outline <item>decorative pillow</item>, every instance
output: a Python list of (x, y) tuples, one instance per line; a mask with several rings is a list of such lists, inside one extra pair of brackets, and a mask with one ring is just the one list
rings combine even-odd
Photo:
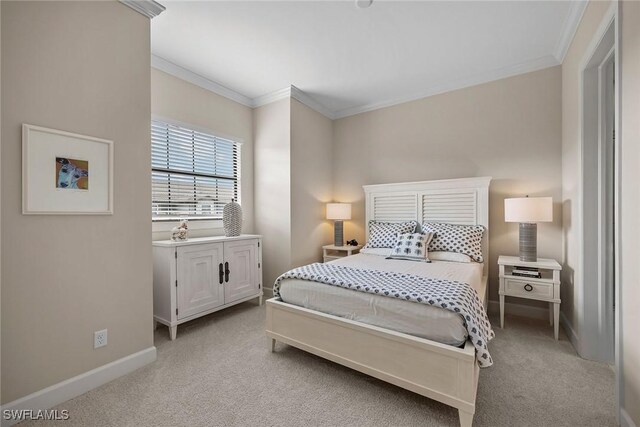
[(430, 252), (439, 251), (456, 252), (468, 255), (473, 260), (477, 262), (483, 262), (482, 247), (482, 238), (485, 228), (484, 226), (480, 225), (469, 226), (465, 225), (457, 225), (445, 223), (433, 223), (429, 222), (422, 224), (422, 231), (434, 233), (433, 239), (431, 241), (428, 249)]
[(429, 252), (429, 259), (433, 261), (445, 261), (463, 263), (470, 263), (474, 261), (467, 255), (460, 253), (441, 251), (435, 251), (433, 252)]
[(427, 249), (433, 235), (432, 233), (406, 233), (404, 234), (399, 234), (395, 246), (392, 250), (391, 255), (385, 259), (398, 259), (427, 262), (430, 262)]
[(369, 222), (369, 239), (364, 248), (392, 248), (396, 242), (397, 234), (414, 233), (418, 222), (412, 221), (396, 223), (384, 222), (378, 222), (373, 220)]

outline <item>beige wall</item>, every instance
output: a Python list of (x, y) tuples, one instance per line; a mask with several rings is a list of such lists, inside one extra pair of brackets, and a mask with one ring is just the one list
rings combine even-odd
[(330, 242), (332, 228), (325, 218), (325, 203), (331, 200), (333, 178), (331, 173), (332, 151), (332, 121), (296, 100), (289, 98), (254, 109), (255, 161), (255, 191), (256, 231), (264, 236), (263, 269), (264, 288), (270, 292), (276, 277), (294, 267), (320, 261), (322, 252), (321, 246)]
[(333, 242), (333, 226), (325, 218), (325, 204), (331, 201), (333, 180), (332, 171), (332, 136), (333, 128), (332, 121), (314, 110), (292, 98), (291, 103), (291, 223), (292, 268), (299, 266), (320, 261), (322, 253), (322, 246)]
[(561, 192), (561, 67), (554, 67), (341, 119), (334, 122), (334, 150), (333, 155), (334, 199), (344, 202), (353, 202), (353, 221), (346, 223), (346, 238), (355, 238), (362, 242), (364, 235), (364, 199), (362, 185), (369, 184), (480, 176), (493, 176), (490, 191), (490, 299), (497, 300), (497, 257), (502, 254), (518, 254), (518, 224), (505, 224), (503, 202), (505, 197), (528, 195), (535, 196), (552, 196), (555, 202), (553, 223), (540, 224), (538, 232), (539, 256), (562, 259), (560, 206)]
[[(207, 130), (221, 136), (242, 140), (241, 157), (241, 203), (243, 210), (243, 233), (254, 233), (254, 184), (253, 121), (253, 112), (251, 108), (238, 103), (156, 69), (151, 69), (151, 113), (157, 117), (173, 120)], [(201, 222), (192, 222), (190, 236), (217, 235), (224, 234), (220, 221), (207, 223), (207, 229), (193, 229), (197, 226), (202, 226)], [(168, 239), (171, 234), (167, 229), (176, 224), (155, 223), (153, 236), (154, 240)]]
[(579, 273), (580, 244), (579, 239), (579, 223), (576, 219), (580, 214), (579, 186), (581, 154), (581, 134), (579, 118), (580, 104), (580, 67), (590, 43), (602, 21), (611, 2), (602, 1), (591, 1), (587, 7), (562, 66), (562, 168), (563, 242), (564, 261), (562, 276), (562, 311), (578, 337), (581, 333), (580, 328), (581, 309), (579, 305), (582, 297), (582, 289)]
[(621, 113), (622, 127), (621, 131), (622, 157), (621, 199), (620, 204), (621, 211), (622, 249), (621, 259), (622, 271), (622, 288), (621, 292), (622, 312), (622, 337), (623, 383), (624, 397), (622, 405), (637, 426), (640, 426), (640, 342), (637, 336), (637, 332), (640, 325), (640, 265), (637, 261), (640, 257), (640, 245), (638, 239), (640, 235), (640, 192), (638, 184), (640, 180), (640, 49), (640, 2), (626, 1), (621, 4)]
[[(1, 150), (2, 218), (2, 403), (6, 403), (115, 360), (153, 346), (152, 317), (152, 273), (149, 169), (140, 165), (150, 165), (149, 127), (150, 107), (149, 19), (117, 2), (3, 2), (1, 6), (2, 56), (2, 142)], [(21, 123), (33, 124), (114, 140), (114, 214), (106, 216), (25, 216), (21, 214)], [(108, 347), (93, 350), (93, 332), (105, 328), (109, 330)]]
[(270, 289), (278, 276), (289, 269), (291, 264), (291, 210), (292, 206), (291, 195), (291, 140), (290, 125), (291, 103), (290, 99), (285, 99), (254, 109), (255, 167), (254, 175), (255, 183), (255, 222), (256, 232), (263, 235), (263, 276), (264, 288)]

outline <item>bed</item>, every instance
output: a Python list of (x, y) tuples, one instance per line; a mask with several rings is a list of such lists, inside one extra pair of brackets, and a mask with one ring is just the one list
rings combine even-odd
[[(276, 341), (282, 342), (457, 408), (462, 427), (472, 426), (479, 370), (475, 347), (467, 337), (461, 316), (438, 308), (413, 310), (411, 302), (330, 286), (318, 286), (311, 281), (291, 279), (283, 280), (279, 287), (279, 297), (267, 301), (266, 331), (269, 350), (274, 351)], [(482, 241), (483, 259), (488, 259), (488, 191), (490, 178), (472, 178), (365, 186), (366, 220), (397, 222), (415, 220), (470, 225), (480, 224), (487, 228)], [(331, 263), (359, 268), (402, 270), (411, 274), (441, 276), (471, 284), (487, 307), (487, 265), (475, 263), (466, 265), (441, 261), (428, 264), (397, 260), (390, 261), (379, 255), (361, 254)]]

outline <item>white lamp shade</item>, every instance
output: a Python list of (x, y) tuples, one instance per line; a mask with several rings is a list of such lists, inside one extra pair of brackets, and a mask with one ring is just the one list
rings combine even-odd
[(552, 197), (527, 197), (525, 198), (511, 198), (505, 199), (505, 222), (529, 223), (550, 222), (553, 220), (553, 206)]
[(351, 220), (351, 204), (347, 203), (328, 203), (326, 207), (326, 215), (327, 219), (332, 220)]

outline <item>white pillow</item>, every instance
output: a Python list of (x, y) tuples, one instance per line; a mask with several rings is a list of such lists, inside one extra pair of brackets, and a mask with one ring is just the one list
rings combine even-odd
[(392, 248), (362, 248), (359, 252), (359, 253), (368, 254), (372, 255), (385, 256), (385, 257), (391, 255)]
[(430, 260), (446, 261), (464, 263), (469, 263), (473, 262), (471, 258), (468, 255), (459, 253), (443, 251), (436, 251), (432, 252), (429, 252), (428, 256)]
[(413, 261), (430, 262), (427, 251), (429, 243), (433, 236), (433, 233), (406, 233), (402, 234), (398, 234), (396, 243), (390, 255), (385, 259), (397, 259)]

